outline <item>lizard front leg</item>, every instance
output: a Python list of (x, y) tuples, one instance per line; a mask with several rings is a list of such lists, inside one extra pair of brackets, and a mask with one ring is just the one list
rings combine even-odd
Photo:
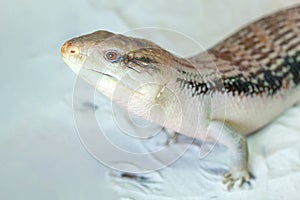
[(223, 183), (226, 185), (228, 190), (232, 189), (236, 185), (240, 188), (244, 183), (248, 183), (252, 177), (248, 169), (248, 147), (246, 138), (243, 135), (236, 131), (225, 123), (218, 121), (211, 121), (208, 127), (208, 132), (209, 136), (213, 138), (217, 141), (229, 148), (230, 152), (230, 171), (224, 175)]

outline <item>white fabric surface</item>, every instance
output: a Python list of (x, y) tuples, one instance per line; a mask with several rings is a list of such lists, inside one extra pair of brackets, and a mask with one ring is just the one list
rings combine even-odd
[[(217, 148), (205, 159), (198, 160), (199, 150), (195, 145), (190, 149), (173, 165), (158, 172), (143, 175), (151, 182), (142, 182), (126, 178), (120, 178), (119, 174), (100, 164), (83, 148), (76, 133), (72, 108), (72, 93), (75, 76), (60, 59), (60, 47), (65, 40), (71, 37), (100, 29), (123, 33), (134, 28), (149, 27), (159, 27), (172, 29), (187, 35), (207, 48), (230, 34), (243, 24), (272, 11), (299, 2), (299, 0), (228, 0), (224, 1), (212, 0), (188, 1), (154, 0), (150, 1), (126, 0), (85, 0), (44, 1), (34, 0), (24, 1), (22, 0), (0, 1), (1, 15), (0, 37), (1, 79), (1, 96), (0, 173), (0, 199), (52, 199), (120, 199), (124, 200), (141, 199), (285, 199), (298, 199), (300, 188), (300, 106), (295, 106), (270, 125), (249, 138), (250, 158), (250, 169), (257, 178), (253, 190), (227, 192), (222, 189), (221, 174), (227, 167), (224, 157), (229, 155), (221, 146)], [(110, 119), (110, 102), (100, 95), (98, 102), (97, 116), (113, 134), (117, 135), (118, 129)], [(170, 148), (181, 148), (180, 144), (173, 144)], [(83, 109), (91, 109), (87, 105)]]

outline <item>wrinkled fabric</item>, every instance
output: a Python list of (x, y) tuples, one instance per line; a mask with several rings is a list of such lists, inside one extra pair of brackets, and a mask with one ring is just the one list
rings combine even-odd
[[(222, 175), (228, 168), (228, 152), (223, 146), (218, 146), (209, 154), (203, 158), (199, 158), (200, 150), (197, 145), (192, 145), (183, 156), (170, 166), (158, 171), (146, 174), (140, 179), (122, 175), (97, 161), (88, 153), (77, 135), (72, 106), (73, 86), (77, 78), (61, 60), (60, 49), (63, 42), (72, 37), (101, 29), (122, 33), (138, 28), (149, 27), (159, 27), (176, 31), (190, 37), (202, 47), (208, 48), (223, 39), (246, 23), (261, 16), (300, 1), (296, 0), (258, 0), (198, 1), (165, 0), (139, 1), (117, 0), (109, 1), (87, 0), (42, 1), (34, 0), (26, 1), (15, 0), (1, 3), (0, 51), (1, 65), (1, 97), (0, 172), (0, 199), (41, 199), (45, 200), (62, 199), (123, 199), (152, 199), (260, 199), (264, 196), (270, 199), (297, 199), (300, 189), (300, 105), (294, 106), (270, 125), (248, 138), (250, 153), (249, 168), (256, 177), (252, 190), (247, 189), (242, 191), (226, 192), (221, 183)], [(97, 108), (95, 112), (99, 122), (110, 136), (112, 141), (126, 149), (134, 151), (164, 147), (166, 137), (162, 135), (148, 142), (127, 141), (111, 118), (112, 114), (111, 104), (105, 97), (98, 95), (95, 102)], [(93, 103), (83, 98), (80, 112), (84, 113), (93, 108)], [(157, 36), (158, 40), (173, 43), (179, 42), (162, 34)], [(179, 143), (170, 145), (172, 152), (180, 151), (183, 138), (179, 138)], [(208, 144), (202, 144), (201, 149), (209, 148)], [(132, 124), (124, 122), (125, 126), (131, 127)], [(115, 115), (122, 116), (120, 109)], [(195, 52), (186, 52), (191, 55)]]

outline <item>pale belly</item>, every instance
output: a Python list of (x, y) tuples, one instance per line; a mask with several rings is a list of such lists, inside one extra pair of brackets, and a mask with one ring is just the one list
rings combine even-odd
[(248, 135), (263, 127), (272, 121), (277, 117), (282, 114), (292, 106), (298, 102), (300, 102), (300, 86), (292, 90), (279, 93), (273, 96), (265, 97), (258, 96), (254, 97), (249, 97), (237, 98), (236, 96), (220, 94), (222, 93), (212, 95), (212, 98), (207, 98), (205, 101), (194, 98), (189, 98), (189, 100), (181, 100), (181, 104), (173, 107), (167, 116), (170, 120), (166, 123), (162, 124), (158, 121), (156, 122), (168, 128), (190, 137), (194, 137), (207, 140), (206, 129), (210, 121), (215, 120), (221, 121), (230, 126), (237, 131), (244, 135)]
[[(261, 128), (269, 123), (292, 106), (293, 105), (300, 101), (300, 86), (291, 90), (277, 93), (276, 95), (267, 97), (258, 96), (250, 97), (241, 97), (229, 95), (225, 95), (221, 93), (216, 93), (209, 97), (202, 98), (190, 97), (189, 92), (182, 91), (180, 92), (176, 91), (172, 93), (167, 90), (153, 103), (153, 99), (150, 101), (143, 101), (133, 98), (136, 101), (131, 104), (135, 106), (128, 109), (134, 111), (133, 113), (150, 121), (153, 121), (162, 126), (190, 137), (195, 137), (201, 139), (208, 140), (206, 133), (210, 121), (217, 120), (222, 122), (226, 125), (230, 126), (237, 131), (244, 135), (248, 135)], [(156, 112), (153, 108), (154, 104), (159, 105)]]
[(255, 97), (249, 97), (237, 98), (230, 95), (225, 97), (221, 95), (215, 96), (215, 100), (214, 105), (216, 111), (212, 118), (219, 120), (223, 120), (225, 123), (244, 135), (248, 135), (268, 124), (295, 104), (300, 101), (300, 86), (292, 90), (279, 93), (277, 95), (266, 97), (257, 96)]

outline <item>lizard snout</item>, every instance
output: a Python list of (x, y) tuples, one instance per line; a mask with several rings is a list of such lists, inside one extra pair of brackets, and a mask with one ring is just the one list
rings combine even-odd
[(68, 41), (64, 43), (61, 49), (61, 53), (64, 58), (69, 58), (70, 56), (74, 56), (79, 55), (80, 51), (78, 47), (74, 45), (75, 44), (71, 41)]

